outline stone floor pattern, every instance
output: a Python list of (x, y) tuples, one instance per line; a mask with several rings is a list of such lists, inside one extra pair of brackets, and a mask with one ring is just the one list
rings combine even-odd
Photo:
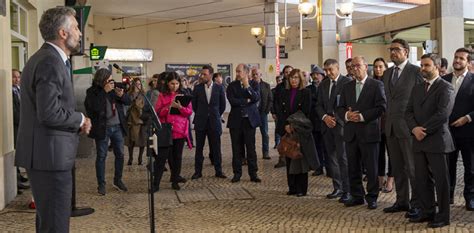
[[(259, 175), (263, 182), (258, 184), (250, 182), (245, 167), (241, 182), (236, 184), (229, 182), (232, 176), (230, 135), (226, 129), (222, 137), (223, 167), (228, 179), (215, 178), (213, 168), (206, 156), (203, 173), (204, 177), (196, 181), (190, 179), (194, 171), (194, 150), (185, 149), (183, 163), (182, 176), (188, 179), (180, 191), (173, 191), (169, 182), (169, 172), (165, 172), (160, 190), (155, 196), (156, 231), (161, 232), (474, 232), (474, 213), (465, 211), (462, 195), (462, 166), (459, 166), (458, 179), (455, 202), (451, 209), (451, 226), (434, 230), (426, 228), (426, 223), (420, 224), (408, 223), (402, 213), (392, 214), (383, 214), (382, 209), (394, 203), (395, 191), (387, 194), (381, 193), (378, 200), (379, 207), (375, 210), (367, 210), (366, 205), (348, 208), (334, 200), (328, 200), (325, 196), (332, 191), (331, 180), (325, 176), (309, 177), (309, 191), (306, 197), (287, 196), (285, 168), (274, 169), (273, 165), (277, 162), (278, 152), (274, 149), (270, 149), (271, 160), (263, 160), (260, 148), (261, 143), (260, 134), (257, 129), (257, 148)], [(128, 187), (129, 191), (125, 193), (118, 191), (112, 187), (113, 175), (113, 155), (109, 152), (106, 171), (107, 195), (102, 197), (97, 194), (95, 172), (95, 155), (77, 160), (77, 198), (78, 206), (92, 206), (95, 210), (95, 214), (71, 219), (71, 232), (149, 232), (147, 184), (147, 175), (145, 166), (136, 165), (136, 157), (133, 165), (124, 167), (124, 182)], [(32, 192), (26, 191), (0, 212), (0, 232), (34, 232), (35, 212), (26, 208)], [(270, 143), (273, 147), (273, 127), (270, 127)], [(206, 147), (204, 155), (209, 154)], [(125, 161), (129, 158), (126, 152)]]

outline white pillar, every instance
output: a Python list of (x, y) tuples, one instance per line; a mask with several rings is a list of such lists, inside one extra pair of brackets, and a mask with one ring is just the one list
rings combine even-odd
[(464, 29), (463, 6), (462, 1), (442, 0), (430, 0), (430, 12), (431, 18), (430, 22), (431, 32), (431, 40), (437, 40), (438, 48), (436, 52), (443, 57), (447, 58), (449, 67), (451, 65), (454, 53), (457, 48), (464, 47)]
[(5, 208), (8, 203), (13, 200), (16, 195), (17, 190), (16, 177), (16, 170), (14, 166), (13, 130), (12, 89), (12, 79), (11, 72), (12, 66), (11, 62), (10, 13), (10, 0), (6, 0), (6, 16), (0, 16), (0, 97), (0, 147), (0, 210)]
[(321, 15), (317, 17), (318, 21), (318, 30), (319, 34), (318, 49), (318, 60), (321, 65), (326, 59), (331, 58), (337, 59), (339, 54), (339, 50), (338, 45), (336, 39), (337, 27), (335, 11), (336, 11), (336, 0), (332, 0), (326, 1), (318, 0), (318, 8), (321, 8)]
[(265, 3), (264, 18), (265, 16), (265, 50), (266, 56), (265, 61), (265, 65), (264, 69), (262, 73), (265, 74), (264, 79), (267, 82), (274, 84), (275, 82), (275, 78), (279, 73), (277, 65), (277, 52), (279, 44), (279, 28), (278, 7), (278, 3), (274, 0), (267, 0)]

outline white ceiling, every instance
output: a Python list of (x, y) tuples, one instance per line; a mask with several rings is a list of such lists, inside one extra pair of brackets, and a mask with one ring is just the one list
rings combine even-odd
[[(260, 26), (264, 24), (264, 4), (265, 0), (140, 0), (136, 1), (124, 0), (91, 0), (87, 3), (92, 6), (94, 14), (118, 17), (124, 17), (124, 22), (129, 18), (146, 18), (150, 20), (163, 21), (175, 20), (178, 22), (192, 22), (201, 21), (214, 22), (223, 25), (256, 25)], [(394, 3), (394, 0), (353, 0), (355, 11), (353, 14), (353, 23), (356, 23), (384, 15), (415, 7), (417, 5), (402, 3)], [(288, 4), (288, 16), (287, 20), (289, 25), (299, 24), (299, 14), (297, 8), (297, 4), (299, 0), (287, 0)], [(280, 25), (284, 24), (284, 0), (277, 0), (280, 2), (279, 7), (279, 15)], [(307, 29), (315, 28), (315, 20), (305, 20), (304, 28)], [(337, 0), (337, 2), (342, 2), (342, 0)]]

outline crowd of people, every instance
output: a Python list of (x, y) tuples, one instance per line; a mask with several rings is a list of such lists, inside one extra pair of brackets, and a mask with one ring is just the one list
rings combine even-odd
[[(466, 211), (474, 211), (474, 176), (473, 171), (474, 137), (472, 119), (474, 115), (474, 77), (471, 71), (471, 50), (459, 47), (454, 53), (452, 72), (446, 74), (447, 62), (435, 54), (426, 54), (421, 57), (420, 67), (408, 61), (409, 45), (404, 39), (394, 39), (388, 49), (392, 67), (381, 57), (373, 61), (373, 73), (369, 72), (368, 61), (361, 55), (345, 61), (347, 74), (342, 76), (337, 59), (326, 59), (321, 67), (315, 66), (309, 75), (301, 69), (286, 65), (276, 80), (277, 85), (273, 88), (262, 77), (261, 71), (243, 64), (236, 65), (235, 78), (225, 89), (221, 77), (209, 64), (202, 67), (198, 85), (191, 87), (175, 72), (165, 72), (151, 76), (146, 92), (140, 79), (132, 79), (129, 91), (115, 84), (110, 70), (103, 68), (96, 71), (92, 85), (87, 91), (85, 102), (86, 114), (76, 112), (68, 56), (78, 49), (80, 32), (72, 8), (58, 7), (45, 11), (40, 23), (40, 30), (46, 42), (25, 66), (21, 83), (18, 70), (13, 70), (13, 97), (15, 112), (15, 137), (20, 138), (24, 146), (17, 148), (16, 165), (26, 169), (34, 197), (37, 202), (37, 231), (64, 231), (68, 228), (71, 196), (71, 170), (74, 163), (79, 131), (95, 139), (97, 190), (100, 195), (106, 195), (105, 164), (109, 143), (115, 156), (113, 186), (122, 191), (128, 190), (122, 179), (124, 163), (124, 144), (128, 147), (128, 166), (134, 163), (134, 148), (139, 147), (138, 164), (142, 164), (149, 129), (155, 112), (161, 122), (170, 126), (170, 142), (152, 152), (154, 159), (154, 191), (159, 191), (162, 176), (168, 162), (172, 190), (181, 190), (180, 183), (188, 182), (181, 174), (182, 155), (185, 148), (192, 149), (195, 141), (195, 162), (192, 181), (203, 177), (204, 145), (207, 137), (210, 158), (217, 178), (226, 179), (222, 166), (221, 139), (224, 121), (230, 133), (232, 157), (232, 184), (241, 181), (243, 166), (247, 166), (250, 182), (260, 183), (263, 179), (258, 174), (256, 132), (257, 126), (262, 136), (261, 154), (263, 159), (269, 160), (268, 114), (275, 120), (275, 149), (288, 135), (294, 135), (299, 144), (300, 157), (280, 156), (274, 168), (286, 167), (288, 194), (299, 197), (307, 195), (309, 171), (315, 176), (326, 174), (332, 181), (333, 191), (327, 194), (327, 199), (336, 199), (347, 207), (367, 204), (367, 209), (377, 209), (378, 194), (396, 191), (396, 202), (382, 211), (386, 213), (405, 212), (409, 222), (428, 222), (428, 227), (435, 228), (450, 225), (450, 206), (453, 202), (459, 151), (464, 165), (464, 193)], [(222, 119), (228, 101), (231, 109), (227, 119)], [(195, 140), (192, 136), (191, 124), (194, 124)], [(56, 213), (47, 210), (54, 205)], [(145, 97), (153, 104), (147, 106)]]

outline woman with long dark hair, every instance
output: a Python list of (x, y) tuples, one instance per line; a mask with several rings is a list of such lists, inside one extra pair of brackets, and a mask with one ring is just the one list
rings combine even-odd
[[(385, 121), (385, 117), (386, 116), (382, 115), (381, 122), (381, 130), (382, 132), (381, 137), (381, 141), (379, 145), (378, 174), (379, 186), (382, 192), (386, 193), (391, 192), (393, 188), (394, 178), (392, 174), (392, 169), (390, 159), (389, 152), (386, 148), (386, 143), (385, 126), (384, 128)], [(379, 80), (383, 82), (383, 75), (386, 69), (388, 69), (388, 65), (383, 58), (379, 57), (374, 60), (373, 65), (373, 71), (374, 73), (373, 78)], [(386, 168), (386, 150), (388, 157), (388, 172), (385, 174)], [(387, 175), (387, 179), (385, 182), (385, 175)]]
[(128, 93), (132, 100), (132, 104), (128, 110), (127, 119), (128, 129), (128, 133), (124, 144), (128, 146), (129, 157), (127, 165), (132, 165), (133, 159), (133, 151), (135, 146), (139, 148), (138, 165), (142, 165), (142, 158), (147, 138), (147, 129), (145, 124), (147, 115), (142, 113), (145, 105), (145, 101), (143, 95), (145, 94), (142, 85), (140, 78), (133, 78), (131, 86)]
[[(192, 104), (190, 103), (186, 106), (182, 106), (180, 102), (175, 100), (175, 97), (179, 95), (183, 95), (180, 79), (177, 73), (173, 72), (167, 72), (165, 76), (166, 84), (165, 82), (163, 90), (160, 94), (156, 103), (155, 110), (160, 119), (161, 123), (170, 123), (172, 126), (172, 133), (173, 145), (169, 147), (160, 147), (159, 149), (155, 172), (155, 178), (154, 191), (158, 191), (161, 179), (164, 169), (164, 165), (167, 159), (170, 161), (171, 176), (172, 188), (176, 190), (180, 190), (180, 187), (178, 183), (183, 182), (180, 175), (184, 142), (187, 141), (190, 149), (192, 148), (189, 137), (189, 117), (192, 113)], [(170, 114), (171, 108), (176, 108), (179, 112), (179, 114)]]

